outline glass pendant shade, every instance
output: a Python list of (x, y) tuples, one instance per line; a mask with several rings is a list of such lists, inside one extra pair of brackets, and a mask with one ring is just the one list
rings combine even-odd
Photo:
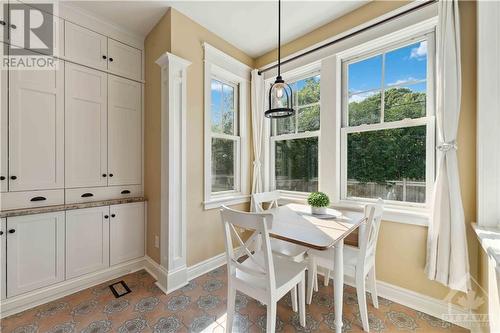
[(281, 77), (277, 77), (276, 81), (274, 83), (271, 87), (269, 93), (269, 109), (265, 113), (265, 117), (270, 118), (282, 118), (292, 116), (295, 112), (293, 108), (292, 95), (292, 90), (290, 86), (286, 83), (285, 83)]

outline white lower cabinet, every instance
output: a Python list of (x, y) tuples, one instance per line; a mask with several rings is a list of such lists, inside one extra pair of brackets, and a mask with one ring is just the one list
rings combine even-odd
[(144, 202), (116, 205), (110, 206), (110, 265), (113, 265), (144, 256), (145, 245), (144, 244)]
[(94, 272), (109, 267), (109, 206), (67, 211), (66, 214), (66, 279), (73, 278), (85, 274)]
[(64, 244), (65, 232), (65, 212), (50, 213), (7, 218), (7, 297), (11, 297), (60, 282), (64, 280), (65, 254)]
[(6, 264), (6, 239), (7, 235), (6, 230), (6, 219), (1, 217), (0, 222), (0, 262), (1, 266), (0, 273), (0, 299), (6, 299), (6, 268), (5, 270)]

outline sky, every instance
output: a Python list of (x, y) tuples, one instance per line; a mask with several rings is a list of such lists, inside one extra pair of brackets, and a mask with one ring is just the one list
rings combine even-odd
[[(386, 88), (394, 85), (404, 84), (406, 82), (426, 79), (427, 68), (427, 41), (422, 41), (385, 53), (385, 64), (384, 85)], [(348, 69), (350, 101), (360, 101), (378, 92), (382, 85), (382, 64), (384, 55), (380, 54), (358, 62), (349, 64)], [(425, 82), (406, 86), (416, 92), (425, 92), (426, 88)]]

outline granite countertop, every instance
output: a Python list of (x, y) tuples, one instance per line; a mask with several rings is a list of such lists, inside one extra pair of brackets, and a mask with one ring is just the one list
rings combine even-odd
[(104, 206), (146, 201), (144, 197), (130, 197), (128, 198), (115, 199), (96, 201), (92, 202), (78, 203), (59, 205), (48, 206), (31, 208), (26, 208), (9, 210), (5, 210), (0, 212), (0, 218), (28, 215), (47, 213), (87, 208)]

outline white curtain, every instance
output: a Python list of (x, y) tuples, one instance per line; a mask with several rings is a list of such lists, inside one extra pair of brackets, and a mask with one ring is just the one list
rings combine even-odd
[(429, 279), (437, 281), (453, 289), (467, 292), (470, 288), (468, 255), (464, 216), (459, 180), (456, 142), (461, 104), (461, 88), (460, 31), (458, 4), (458, 0), (440, 0), (439, 5), (439, 16), (437, 32), (437, 105), (436, 116), (438, 136), (437, 176), (434, 189), (433, 208), (428, 232), (426, 273)]
[[(262, 148), (264, 120), (265, 92), (264, 81), (262, 76), (258, 74), (258, 70), (254, 69), (251, 74), (251, 99), (252, 123), (253, 145), (254, 154), (253, 169), (252, 193), (258, 193), (263, 191), (262, 160)], [(253, 208), (253, 202), (251, 206)]]

